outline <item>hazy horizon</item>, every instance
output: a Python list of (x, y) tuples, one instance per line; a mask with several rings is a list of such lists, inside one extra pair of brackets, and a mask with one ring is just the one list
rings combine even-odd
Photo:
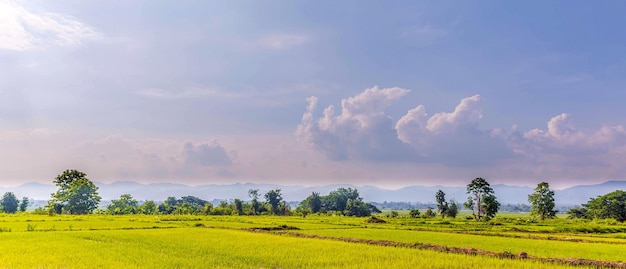
[(189, 185), (226, 184), (241, 182), (306, 186), (336, 184), (369, 185), (390, 189), (416, 185), (463, 186), (479, 176), (491, 183), (532, 187), (545, 180), (554, 188), (626, 179), (626, 105), (626, 37), (624, 33), (626, 2), (514, 2), (330, 1), (300, 2), (270, 1), (213, 2), (107, 1), (26, 1), (0, 0), (0, 151), (0, 185), (14, 186), (29, 182), (49, 183), (67, 168), (81, 170), (96, 182), (133, 181), (144, 183), (170, 182)]

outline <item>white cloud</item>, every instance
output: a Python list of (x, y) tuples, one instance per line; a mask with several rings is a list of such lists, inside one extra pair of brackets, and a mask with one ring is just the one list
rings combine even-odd
[(394, 101), (402, 97), (410, 91), (399, 88), (390, 88), (380, 89), (376, 86), (367, 90), (362, 93), (350, 98), (341, 100), (341, 111), (339, 115), (335, 115), (334, 106), (330, 106), (325, 109), (321, 118), (314, 120), (314, 112), (317, 102), (317, 97), (311, 97), (307, 99), (309, 103), (306, 111), (296, 132), (300, 140), (310, 143), (315, 148), (323, 152), (330, 158), (335, 160), (356, 159), (379, 160), (387, 161), (400, 158), (404, 151), (393, 129), (393, 120), (383, 111)]
[(22, 51), (45, 47), (51, 44), (67, 47), (79, 46), (86, 40), (98, 39), (102, 36), (92, 27), (84, 24), (73, 18), (60, 14), (48, 12), (33, 12), (19, 5), (16, 1), (2, 0), (0, 3), (0, 49)]
[[(342, 100), (341, 113), (336, 116), (334, 106), (327, 107), (319, 119), (315, 119), (314, 112), (317, 102), (316, 96), (308, 99), (309, 104), (296, 133), (301, 140), (310, 143), (316, 149), (324, 153), (330, 158), (335, 160), (358, 159), (371, 160), (425, 162), (438, 162), (456, 165), (480, 162), (487, 162), (507, 154), (502, 140), (498, 140), (485, 131), (478, 130), (478, 122), (482, 116), (482, 98), (478, 95), (463, 99), (453, 112), (448, 113), (444, 112), (429, 116), (421, 105), (411, 110), (396, 122), (384, 112), (394, 101), (406, 95), (410, 91), (399, 88), (380, 89), (376, 86), (353, 97)], [(472, 151), (479, 146), (483, 152), (477, 157)]]
[(286, 34), (274, 34), (263, 37), (259, 40), (259, 44), (267, 48), (278, 50), (286, 49), (301, 45), (309, 41), (310, 39), (309, 37), (304, 35)]
[(482, 105), (483, 99), (478, 95), (462, 99), (459, 105), (455, 108), (454, 112), (449, 113), (443, 112), (433, 115), (428, 121), (426, 127), (429, 131), (436, 133), (449, 132), (453, 131), (460, 127), (474, 127), (482, 117)]
[(573, 123), (571, 114), (563, 113), (550, 119), (547, 124), (547, 130), (535, 129), (526, 132), (522, 134), (516, 130), (512, 130), (506, 135), (509, 145), (514, 148), (521, 154), (531, 157), (537, 161), (567, 163), (594, 163), (600, 161), (607, 163), (609, 157), (622, 156), (619, 158), (626, 158), (626, 154), (622, 152), (626, 145), (626, 129), (622, 125), (612, 126), (604, 126), (595, 131), (589, 132), (584, 132), (577, 129)]

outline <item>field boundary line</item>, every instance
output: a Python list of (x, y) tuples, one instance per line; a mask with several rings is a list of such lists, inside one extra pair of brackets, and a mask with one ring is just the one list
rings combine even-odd
[(626, 269), (626, 263), (623, 262), (596, 260), (577, 258), (554, 258), (536, 257), (524, 252), (516, 254), (509, 252), (496, 252), (473, 248), (454, 247), (416, 242), (411, 243), (407, 242), (400, 242), (381, 240), (364, 239), (340, 237), (327, 236), (288, 231), (282, 231), (253, 228), (244, 228), (240, 230), (259, 233), (265, 233), (290, 236), (295, 237), (317, 239), (342, 241), (343, 242), (364, 244), (389, 247), (400, 247), (434, 251), (446, 253), (462, 254), (474, 256), (487, 256), (504, 259), (534, 260), (546, 263), (555, 263), (574, 266), (587, 266), (597, 268), (622, 268)]

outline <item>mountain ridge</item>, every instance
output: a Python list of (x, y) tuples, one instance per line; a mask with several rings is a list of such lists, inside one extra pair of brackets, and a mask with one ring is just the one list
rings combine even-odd
[[(313, 192), (317, 192), (324, 195), (340, 187), (356, 188), (366, 201), (377, 202), (397, 202), (430, 203), (434, 202), (434, 195), (439, 188), (444, 191), (448, 200), (453, 199), (458, 202), (463, 202), (467, 199), (466, 186), (444, 186), (440, 185), (428, 186), (413, 185), (395, 189), (387, 189), (369, 185), (365, 186), (358, 186), (350, 184), (333, 184), (317, 186), (286, 185), (258, 183), (249, 183), (187, 185), (179, 183), (140, 183), (132, 181), (116, 181), (109, 183), (94, 182), (99, 188), (99, 193), (104, 200), (118, 199), (121, 194), (129, 193), (138, 200), (150, 200), (161, 201), (170, 196), (178, 197), (191, 195), (208, 200), (223, 200), (236, 199), (249, 200), (248, 189), (259, 189), (261, 195), (271, 189), (280, 188), (284, 199), (288, 201), (301, 201)], [(618, 189), (626, 189), (626, 181), (612, 180), (597, 184), (578, 185), (555, 191), (555, 200), (558, 205), (579, 205), (586, 202), (590, 199)], [(56, 189), (55, 185), (35, 182), (28, 182), (17, 186), (9, 187), (0, 187), (0, 192), (13, 192), (19, 197), (25, 196), (37, 200), (47, 200)], [(500, 184), (491, 185), (501, 204), (528, 204), (527, 197), (535, 189), (531, 187)]]

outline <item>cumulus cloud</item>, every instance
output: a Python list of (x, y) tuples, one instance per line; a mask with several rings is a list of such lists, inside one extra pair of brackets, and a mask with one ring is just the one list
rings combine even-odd
[(324, 109), (322, 118), (315, 120), (314, 115), (317, 104), (317, 97), (309, 97), (307, 109), (303, 116), (302, 122), (298, 127), (296, 133), (300, 139), (311, 144), (317, 149), (325, 153), (328, 158), (335, 160), (357, 159), (376, 160), (386, 161), (395, 159), (404, 158), (403, 154), (408, 153), (397, 139), (393, 126), (393, 120), (384, 111), (392, 102), (405, 95), (409, 91), (401, 88), (388, 88), (380, 89), (375, 86), (356, 96), (341, 100), (341, 112), (335, 116), (335, 108), (331, 105)]
[(44, 47), (53, 44), (60, 46), (69, 47), (81, 45), (86, 40), (98, 39), (102, 36), (93, 28), (71, 17), (60, 14), (48, 12), (35, 12), (20, 6), (17, 2), (9, 0), (2, 0), (0, 3), (0, 49), (21, 51)]
[(584, 132), (576, 128), (571, 115), (567, 113), (563, 113), (555, 116), (548, 121), (546, 130), (538, 129), (533, 129), (523, 133), (517, 130), (511, 130), (504, 136), (507, 140), (510, 147), (515, 149), (519, 153), (524, 155), (538, 162), (567, 163), (589, 164), (601, 162), (607, 164), (613, 162), (615, 157), (621, 158), (626, 157), (626, 129), (622, 125), (612, 126), (603, 126), (596, 131)]
[(352, 160), (357, 161), (362, 160), (369, 161), (368, 167), (391, 161), (399, 165), (403, 163), (425, 167), (448, 167), (446, 171), (441, 170), (437, 173), (449, 175), (463, 171), (510, 178), (537, 179), (561, 179), (602, 178), (606, 179), (621, 178), (626, 174), (623, 161), (626, 157), (626, 129), (623, 125), (603, 126), (595, 130), (583, 130), (576, 128), (572, 115), (564, 113), (555, 116), (547, 121), (546, 127), (523, 131), (514, 125), (509, 129), (480, 129), (480, 122), (483, 117), (483, 98), (478, 95), (463, 98), (456, 107), (449, 112), (428, 113), (425, 105), (419, 105), (410, 110), (396, 121), (385, 112), (396, 101), (406, 96), (410, 91), (399, 88), (384, 88), (374, 87), (356, 95), (342, 100), (339, 110), (331, 105), (317, 113), (318, 99), (314, 96), (307, 99), (308, 105), (296, 132), (298, 139), (305, 142), (332, 161)]
[[(482, 98), (477, 95), (463, 99), (453, 112), (444, 112), (428, 115), (424, 106), (420, 105), (410, 111), (396, 122), (384, 112), (394, 102), (406, 95), (410, 91), (399, 88), (390, 88), (380, 89), (375, 86), (355, 96), (342, 100), (340, 114), (336, 116), (334, 106), (327, 107), (320, 118), (315, 119), (314, 113), (317, 105), (317, 97), (308, 98), (308, 107), (296, 132), (300, 139), (309, 143), (316, 149), (324, 153), (330, 158), (336, 160), (354, 159), (415, 161), (426, 162), (442, 162), (452, 164), (464, 164), (470, 162), (485, 161), (485, 158), (493, 158), (507, 154), (502, 140), (491, 136), (489, 132), (478, 129), (478, 123), (482, 116)], [(481, 150), (480, 157), (475, 151), (479, 146)]]
[(203, 144), (199, 144), (195, 145), (190, 142), (185, 143), (183, 151), (183, 154), (186, 164), (192, 165), (207, 166), (228, 166), (232, 164), (232, 160), (228, 155), (223, 147), (215, 141), (211, 141), (213, 142)]

